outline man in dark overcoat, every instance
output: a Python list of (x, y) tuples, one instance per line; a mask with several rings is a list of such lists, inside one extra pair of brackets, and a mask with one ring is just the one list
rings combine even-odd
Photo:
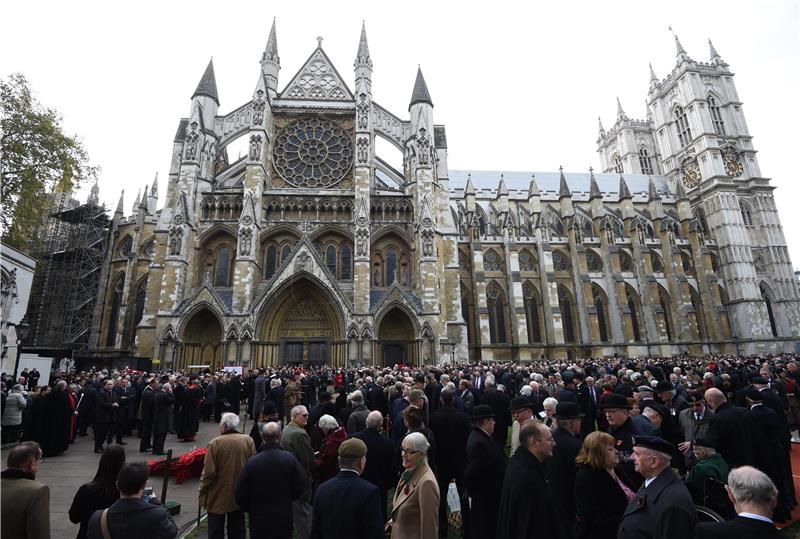
[(558, 502), (568, 522), (573, 522), (575, 517), (574, 487), (576, 471), (575, 459), (580, 451), (582, 444), (580, 436), (581, 423), (584, 416), (578, 404), (568, 401), (558, 402), (555, 415), (558, 427), (553, 433), (553, 437), (556, 443), (552, 458), (547, 459), (545, 466)]
[[(448, 389), (443, 389), (440, 394), (441, 405), (431, 416), (429, 427), (437, 441), (436, 448), (437, 477), (440, 495), (439, 521), (440, 535), (447, 535), (448, 526), (447, 517), (447, 492), (450, 481), (454, 479), (459, 493), (462, 497), (464, 492), (463, 475), (466, 464), (466, 446), (472, 430), (468, 416), (464, 413), (459, 411), (453, 406), (454, 392)], [(468, 508), (466, 503), (462, 503), (462, 519), (466, 514)]]
[(510, 412), (511, 399), (506, 393), (496, 386), (492, 379), (486, 381), (483, 397), (483, 404), (488, 405), (494, 412), (496, 419), (496, 425), (494, 430), (492, 436), (501, 449), (505, 449), (507, 441), (508, 430), (512, 422)]
[(466, 454), (467, 463), (464, 472), (464, 483), (466, 495), (471, 502), (468, 521), (465, 525), (466, 536), (473, 539), (489, 539), (495, 536), (503, 479), (507, 462), (505, 454), (492, 437), (495, 426), (495, 413), (488, 405), (478, 405), (473, 409), (472, 416), (473, 429), (468, 438)]
[(264, 374), (263, 370), (259, 370), (259, 373), (253, 383), (254, 393), (250, 411), (251, 419), (257, 418), (263, 406), (263, 401), (266, 396), (266, 388), (267, 380)]
[(340, 470), (336, 477), (328, 480), (319, 486), (314, 498), (311, 534), (312, 539), (360, 538), (371, 539), (385, 539), (384, 522), (380, 508), (381, 498), (377, 487), (360, 477), (365, 468), (368, 452), (366, 444), (359, 439), (352, 438), (341, 443), (338, 449), (338, 461)]
[(140, 431), (141, 438), (140, 443), (140, 452), (152, 451), (153, 426), (154, 416), (154, 398), (155, 392), (158, 386), (158, 380), (154, 375), (143, 390), (140, 402), (140, 414), (141, 418)]
[(395, 459), (397, 449), (396, 442), (380, 433), (380, 429), (383, 423), (383, 417), (378, 410), (370, 412), (367, 418), (367, 428), (363, 431), (352, 436), (363, 441), (367, 447), (369, 456), (366, 462), (365, 468), (361, 475), (362, 478), (370, 482), (378, 487), (381, 499), (381, 506), (384, 522), (388, 522), (387, 506), (388, 498), (387, 494), (389, 489), (396, 485), (398, 477), (398, 471)]
[(632, 457), (633, 451), (633, 436), (642, 433), (632, 422), (630, 415), (631, 406), (625, 396), (614, 393), (603, 398), (601, 408), (609, 425), (608, 431), (615, 439), (614, 446), (619, 455), (620, 462), (616, 471), (624, 476), (626, 483), (638, 488), (644, 480), (641, 475), (636, 472)]
[(112, 379), (106, 379), (103, 383), (103, 388), (97, 392), (96, 399), (94, 434), (94, 449), (95, 453), (102, 453), (102, 447), (107, 438), (113, 422), (113, 412), (118, 406), (113, 394), (114, 382)]
[(572, 537), (570, 524), (566, 523), (550, 481), (547, 476), (545, 462), (552, 457), (555, 442), (549, 428), (537, 420), (529, 420), (520, 428), (520, 445), (512, 456), (505, 471), (500, 498), (500, 508), (496, 530), (491, 536), (506, 539), (567, 539)]
[(596, 430), (596, 423), (600, 393), (599, 389), (595, 385), (595, 381), (593, 377), (588, 377), (578, 385), (576, 392), (578, 402), (584, 415), (582, 423), (581, 434), (584, 438), (590, 433)]
[(641, 435), (635, 437), (633, 455), (636, 471), (645, 478), (645, 483), (629, 503), (624, 513), (618, 533), (618, 539), (668, 539), (693, 537), (698, 518), (695, 507), (690, 494), (683, 482), (673, 471), (670, 466), (674, 451), (672, 444), (658, 437)]
[(94, 384), (90, 383), (86, 383), (80, 391), (78, 410), (78, 432), (79, 436), (84, 437), (88, 435), (88, 427), (94, 426), (97, 390)]
[(707, 437), (714, 441), (718, 451), (731, 468), (747, 465), (760, 467), (759, 450), (756, 444), (760, 434), (758, 426), (750, 411), (745, 408), (735, 407), (730, 404), (724, 394), (718, 388), (711, 388), (706, 391), (704, 396), (707, 404), (715, 412), (710, 422)]
[(154, 394), (153, 444), (153, 455), (163, 455), (166, 436), (172, 429), (173, 409), (175, 402), (175, 398), (173, 394), (171, 385), (165, 382), (160, 390)]

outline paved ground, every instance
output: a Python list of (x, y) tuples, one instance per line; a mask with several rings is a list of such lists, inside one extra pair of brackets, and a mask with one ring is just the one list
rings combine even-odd
[[(40, 465), (36, 480), (50, 486), (51, 534), (52, 539), (74, 539), (78, 533), (79, 526), (69, 521), (68, 511), (74, 496), (80, 486), (92, 479), (96, 471), (100, 455), (93, 452), (93, 439), (90, 431), (89, 436), (77, 439), (63, 455), (45, 459)], [(175, 484), (174, 477), (170, 477), (167, 496), (167, 500), (182, 504), (181, 513), (174, 518), (179, 527), (197, 517), (197, 497), (198, 479), (189, 479), (179, 486)], [(219, 433), (218, 424), (201, 422), (197, 440), (191, 443), (179, 443), (175, 435), (168, 435), (164, 450), (173, 449), (173, 455), (177, 456), (196, 447), (205, 447), (208, 442)], [(129, 443), (125, 447), (127, 461), (141, 461), (155, 458), (151, 453), (139, 453), (139, 439), (134, 436), (123, 440)], [(155, 494), (160, 496), (163, 480), (161, 476), (153, 476), (148, 484), (154, 487)], [(8, 446), (2, 449), (2, 468), (5, 468)], [(252, 424), (248, 418), (245, 428), (248, 434)], [(241, 416), (244, 424), (244, 415)]]

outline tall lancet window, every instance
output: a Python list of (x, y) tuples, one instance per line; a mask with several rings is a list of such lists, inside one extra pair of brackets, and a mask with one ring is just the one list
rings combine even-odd
[(692, 137), (687, 116), (683, 107), (677, 106), (674, 113), (675, 116), (677, 133), (681, 146), (686, 146), (692, 141)]
[(709, 96), (707, 101), (712, 120), (713, 125), (715, 133), (724, 137), (725, 133), (724, 124), (722, 117), (720, 107), (716, 103), (714, 96)]

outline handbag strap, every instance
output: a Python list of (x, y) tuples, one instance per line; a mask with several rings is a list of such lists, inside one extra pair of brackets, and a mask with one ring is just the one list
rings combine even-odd
[(110, 533), (108, 525), (108, 508), (102, 512), (100, 521), (101, 527), (101, 531), (104, 539), (112, 539)]

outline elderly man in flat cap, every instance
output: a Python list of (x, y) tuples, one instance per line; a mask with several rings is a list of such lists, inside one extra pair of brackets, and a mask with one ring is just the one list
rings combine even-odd
[(315, 495), (312, 523), (311, 537), (315, 539), (351, 537), (356, 538), (381, 539), (385, 537), (381, 506), (381, 498), (379, 490), (376, 486), (360, 477), (366, 467), (367, 453), (367, 446), (361, 439), (352, 438), (340, 443), (338, 451), (339, 472), (337, 476), (320, 485)]
[(645, 478), (645, 482), (626, 508), (618, 533), (618, 539), (636, 539), (640, 538), (667, 539), (683, 537), (693, 537), (697, 521), (697, 513), (689, 491), (679, 477), (672, 471), (670, 464), (674, 451), (670, 443), (658, 437), (641, 435), (634, 438), (633, 457), (636, 471)]

